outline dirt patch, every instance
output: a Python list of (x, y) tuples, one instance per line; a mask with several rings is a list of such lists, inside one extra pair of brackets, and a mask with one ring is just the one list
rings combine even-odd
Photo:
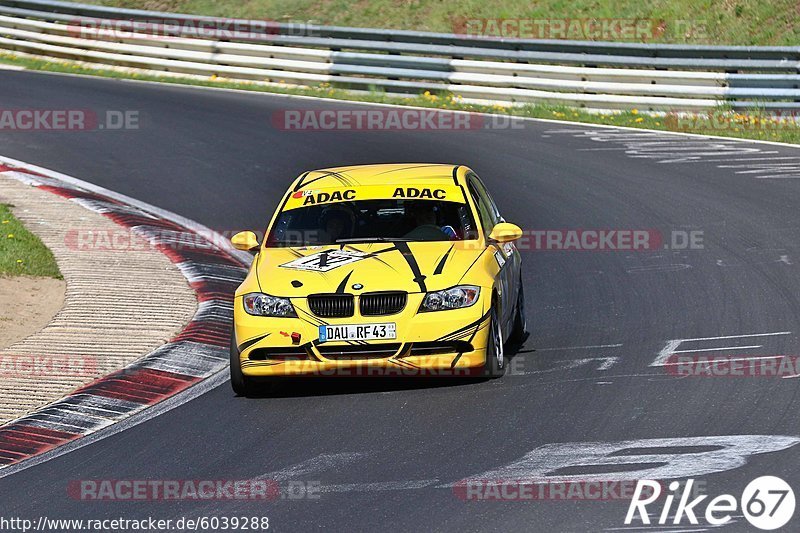
[(0, 350), (37, 332), (47, 325), (64, 304), (66, 285), (65, 281), (51, 278), (21, 277), (0, 277)]

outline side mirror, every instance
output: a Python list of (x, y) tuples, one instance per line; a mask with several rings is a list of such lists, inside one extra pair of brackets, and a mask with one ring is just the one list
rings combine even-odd
[(523, 233), (521, 229), (517, 225), (509, 223), (502, 222), (495, 225), (489, 236), (491, 240), (502, 243), (516, 240), (522, 237)]
[(236, 234), (231, 238), (231, 242), (235, 248), (239, 250), (250, 251), (259, 247), (258, 239), (255, 233), (251, 231), (244, 231)]

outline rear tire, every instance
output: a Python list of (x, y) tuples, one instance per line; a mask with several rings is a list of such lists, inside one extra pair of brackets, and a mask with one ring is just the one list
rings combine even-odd
[(524, 287), (522, 284), (522, 280), (520, 278), (520, 283), (516, 308), (516, 312), (512, 332), (508, 340), (513, 344), (521, 345), (525, 341), (528, 336), (527, 319), (525, 313), (525, 308)]
[(241, 362), (239, 358), (240, 354), (235, 339), (235, 332), (232, 328), (231, 334), (230, 349), (230, 380), (233, 391), (239, 396), (247, 397), (253, 393), (253, 383), (243, 373), (241, 367)]
[(488, 326), (488, 336), (484, 368), (484, 376), (492, 379), (500, 377), (505, 373), (505, 363), (504, 350), (501, 325), (497, 313), (497, 308), (494, 304), (491, 309)]

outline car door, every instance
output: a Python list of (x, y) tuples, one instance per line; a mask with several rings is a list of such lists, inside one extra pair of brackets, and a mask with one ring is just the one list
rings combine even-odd
[[(501, 266), (497, 281), (497, 286), (500, 303), (499, 315), (504, 331), (504, 338), (509, 334), (518, 290), (519, 278), (520, 255), (514, 243), (494, 243), (489, 245), (494, 248), (495, 256)], [(499, 212), (496, 205), (478, 176), (471, 172), (467, 177), (468, 189), (478, 210), (482, 225), (487, 239), (496, 224), (504, 221)]]

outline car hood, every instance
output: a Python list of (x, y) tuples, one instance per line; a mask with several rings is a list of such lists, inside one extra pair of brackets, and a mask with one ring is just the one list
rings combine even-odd
[(269, 294), (286, 297), (303, 297), (309, 294), (359, 291), (368, 292), (393, 290), (412, 293), (444, 289), (459, 283), (464, 275), (475, 263), (485, 249), (467, 241), (445, 242), (395, 242), (287, 248), (264, 248), (258, 256), (257, 274), (261, 290)]

